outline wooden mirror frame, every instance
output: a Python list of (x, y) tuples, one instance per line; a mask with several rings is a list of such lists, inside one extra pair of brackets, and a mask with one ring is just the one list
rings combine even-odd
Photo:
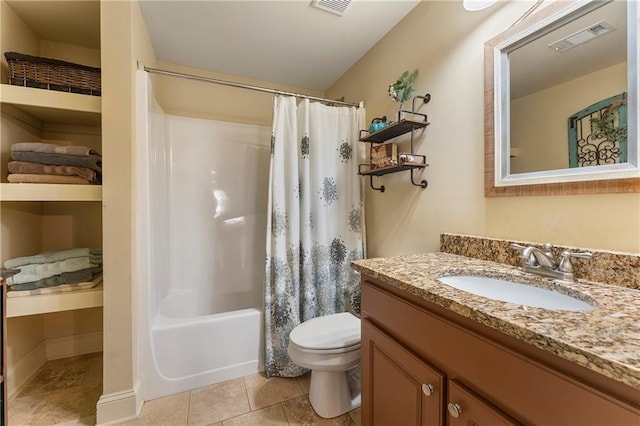
[[(514, 38), (514, 45), (519, 41), (517, 37), (523, 34), (527, 35), (532, 33), (543, 24), (547, 25), (555, 21), (552, 19), (567, 8), (567, 1), (558, 0), (485, 43), (484, 58), (484, 103), (485, 183), (485, 197), (562, 195), (608, 193), (629, 193), (640, 192), (640, 177), (580, 181), (502, 186), (496, 186), (496, 114), (500, 114), (500, 104), (496, 107), (495, 92), (495, 54), (497, 47)], [(629, 86), (630, 100), (637, 102), (639, 81), (635, 86)], [(631, 134), (637, 138), (640, 133), (640, 128)], [(638, 61), (637, 53), (633, 52), (636, 57), (632, 56), (628, 59)], [(579, 1), (580, 5), (588, 5), (589, 1)], [(640, 120), (636, 119), (636, 128), (640, 125)], [(635, 90), (635, 94), (630, 93)], [(636, 115), (640, 114), (637, 110)]]

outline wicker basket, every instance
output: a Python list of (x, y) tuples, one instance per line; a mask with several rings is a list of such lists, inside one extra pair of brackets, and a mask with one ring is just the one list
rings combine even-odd
[(101, 69), (52, 59), (36, 57), (13, 52), (6, 52), (5, 56), (9, 67), (9, 84), (15, 85), (98, 96), (101, 94)]

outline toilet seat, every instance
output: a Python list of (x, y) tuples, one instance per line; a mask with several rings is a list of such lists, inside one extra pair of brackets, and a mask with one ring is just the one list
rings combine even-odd
[(339, 353), (352, 351), (360, 348), (361, 335), (360, 330), (360, 320), (350, 313), (345, 312), (314, 318), (304, 322), (295, 327), (290, 334), (290, 344), (295, 345), (301, 352), (316, 353)]
[(289, 345), (294, 347), (297, 351), (305, 353), (314, 354), (336, 354), (345, 353), (358, 350), (361, 348), (361, 344), (358, 344), (342, 348), (332, 349), (310, 349), (299, 346), (293, 342), (290, 341)]

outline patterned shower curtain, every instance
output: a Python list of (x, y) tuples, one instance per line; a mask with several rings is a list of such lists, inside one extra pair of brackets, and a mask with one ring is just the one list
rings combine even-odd
[(276, 96), (274, 103), (268, 218), (265, 298), (265, 368), (268, 376), (296, 377), (308, 371), (290, 362), (287, 352), (290, 331), (302, 322), (318, 316), (348, 311), (360, 316), (360, 291), (359, 274), (350, 268), (350, 260), (363, 258), (363, 199), (358, 167), (363, 155), (362, 143), (358, 143), (358, 130), (364, 122), (364, 108), (328, 106), (303, 99), (298, 106), (294, 97)]

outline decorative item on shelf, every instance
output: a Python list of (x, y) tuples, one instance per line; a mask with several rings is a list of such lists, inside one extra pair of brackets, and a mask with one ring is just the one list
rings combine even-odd
[(36, 57), (15, 52), (5, 52), (5, 57), (8, 64), (9, 76), (9, 84), (14, 85), (97, 96), (101, 96), (101, 69), (73, 63), (48, 58)]
[(388, 87), (388, 92), (394, 101), (399, 102), (400, 106), (399, 110), (402, 110), (402, 104), (406, 101), (413, 98), (415, 91), (413, 87), (413, 84), (418, 74), (418, 70), (417, 69), (410, 73), (408, 70), (401, 75), (396, 82)]
[[(401, 165), (424, 165), (424, 157), (422, 156), (417, 156), (410, 154), (403, 154), (405, 153), (398, 155), (398, 164)], [(416, 157), (420, 157), (420, 159), (418, 158)]]
[(388, 125), (386, 116), (381, 117), (373, 119), (370, 126), (369, 127), (369, 131), (370, 133), (374, 133), (382, 129)]
[(387, 167), (396, 166), (398, 165), (398, 153), (397, 144), (393, 143), (386, 144), (376, 145), (371, 145), (370, 150), (370, 170), (378, 169)]

